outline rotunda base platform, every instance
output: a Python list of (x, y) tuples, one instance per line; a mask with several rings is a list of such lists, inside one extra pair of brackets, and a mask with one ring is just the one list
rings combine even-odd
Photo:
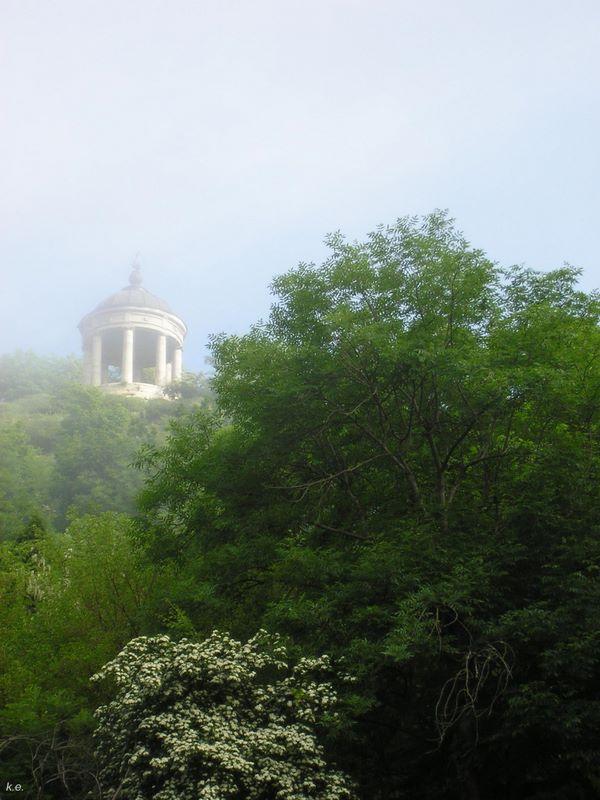
[(104, 392), (108, 394), (145, 399), (170, 399), (164, 393), (164, 387), (153, 384), (137, 382), (135, 383), (116, 383), (105, 383), (98, 387)]

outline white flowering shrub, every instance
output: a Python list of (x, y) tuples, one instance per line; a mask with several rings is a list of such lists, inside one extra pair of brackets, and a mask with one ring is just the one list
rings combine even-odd
[(115, 699), (97, 710), (97, 754), (102, 767), (101, 778), (106, 795), (134, 800), (287, 800), (348, 800), (353, 797), (348, 780), (339, 772), (327, 766), (322, 747), (317, 740), (316, 726), (335, 715), (336, 695), (330, 683), (317, 677), (332, 673), (329, 658), (303, 659), (293, 669), (287, 665), (285, 648), (262, 630), (244, 645), (225, 634), (216, 631), (203, 642), (175, 641), (166, 636), (135, 638), (92, 679), (114, 681)]

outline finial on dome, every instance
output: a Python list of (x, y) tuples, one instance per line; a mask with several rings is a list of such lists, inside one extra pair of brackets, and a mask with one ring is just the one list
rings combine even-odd
[(132, 263), (132, 271), (129, 278), (130, 286), (137, 287), (141, 286), (142, 282), (141, 269), (139, 262), (139, 252), (135, 257)]

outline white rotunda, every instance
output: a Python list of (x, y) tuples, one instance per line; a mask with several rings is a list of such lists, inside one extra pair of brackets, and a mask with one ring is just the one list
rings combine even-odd
[(152, 294), (143, 287), (140, 268), (134, 265), (128, 286), (110, 296), (84, 317), (78, 326), (82, 336), (84, 357), (84, 383), (98, 387), (110, 393), (149, 399), (164, 396), (164, 387), (182, 379), (182, 349), (187, 330), (185, 323), (173, 313), (166, 302)]

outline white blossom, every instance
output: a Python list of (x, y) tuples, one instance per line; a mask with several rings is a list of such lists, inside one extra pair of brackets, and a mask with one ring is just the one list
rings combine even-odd
[(131, 800), (226, 800), (243, 797), (249, 800), (350, 800), (353, 796), (347, 777), (326, 764), (323, 748), (317, 740), (315, 725), (332, 716), (338, 699), (330, 683), (316, 678), (333, 671), (328, 657), (303, 659), (290, 670), (285, 649), (277, 639), (262, 631), (244, 644), (216, 630), (205, 641), (198, 643), (184, 639), (176, 643), (166, 636), (136, 638), (92, 679), (114, 681), (115, 699), (97, 710), (97, 753), (103, 767), (102, 776), (108, 795), (120, 788), (119, 796)]

